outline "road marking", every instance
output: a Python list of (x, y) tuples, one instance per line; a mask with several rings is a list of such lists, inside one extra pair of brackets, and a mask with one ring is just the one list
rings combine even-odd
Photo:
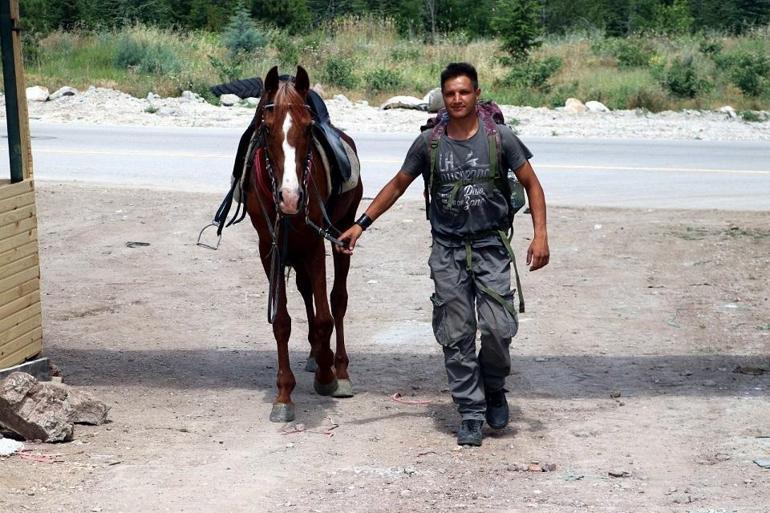
[[(728, 169), (704, 168), (619, 166), (581, 165), (537, 164), (533, 166), (536, 170), (544, 169), (587, 171), (628, 171), (651, 172), (682, 173), (725, 174), (770, 175), (770, 170)], [(152, 151), (138, 150), (134, 151), (126, 150), (118, 151), (102, 150), (33, 149), (33, 157), (35, 153), (54, 154), (91, 155), (116, 156), (183, 158), (233, 159), (235, 154), (202, 153), (171, 151)], [(361, 164), (392, 164), (397, 167), (404, 162), (400, 159), (365, 159), (361, 159)], [(7, 147), (1, 150), (7, 152)]]

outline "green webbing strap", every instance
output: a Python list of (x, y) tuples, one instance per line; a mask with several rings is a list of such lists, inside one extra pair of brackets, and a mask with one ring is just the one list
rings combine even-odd
[[(523, 296), (522, 288), (516, 262), (515, 255), (512, 249), (509, 238), (503, 230), (500, 229), (498, 233), (510, 257), (514, 272), (519, 300), (519, 313), (525, 313), (525, 304)], [(511, 238), (513, 234), (511, 231)]]
[[(465, 240), (466, 262), (466, 267), (471, 277), (478, 288), (484, 293), (498, 303), (510, 313), (514, 317), (516, 317), (516, 311), (512, 304), (505, 300), (505, 298), (490, 288), (477, 282), (474, 274), (472, 270), (472, 250), (470, 238)], [(523, 307), (523, 303), (521, 303), (521, 307)]]

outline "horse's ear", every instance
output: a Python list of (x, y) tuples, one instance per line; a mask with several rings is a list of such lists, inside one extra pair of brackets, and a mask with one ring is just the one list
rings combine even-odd
[(298, 66), (297, 69), (295, 81), (295, 88), (300, 95), (304, 98), (307, 94), (310, 87), (310, 82), (308, 74), (302, 66)]
[(274, 65), (269, 71), (266, 76), (264, 84), (264, 89), (268, 94), (272, 94), (278, 90), (279, 82), (278, 68)]

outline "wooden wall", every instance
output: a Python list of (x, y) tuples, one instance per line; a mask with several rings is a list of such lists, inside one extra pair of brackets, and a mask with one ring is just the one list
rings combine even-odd
[(33, 181), (29, 179), (12, 185), (6, 180), (0, 182), (0, 369), (16, 365), (42, 352), (42, 320), (39, 285), (40, 279), (37, 234), (37, 223)]

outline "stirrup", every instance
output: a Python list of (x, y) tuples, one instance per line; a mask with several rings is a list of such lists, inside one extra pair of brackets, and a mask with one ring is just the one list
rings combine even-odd
[(213, 250), (217, 250), (221, 242), (222, 236), (220, 232), (215, 247), (201, 241), (202, 236), (207, 229), (213, 226), (218, 227), (219, 223), (216, 221), (212, 221), (211, 223), (203, 227), (199, 233), (196, 245), (209, 249)]

